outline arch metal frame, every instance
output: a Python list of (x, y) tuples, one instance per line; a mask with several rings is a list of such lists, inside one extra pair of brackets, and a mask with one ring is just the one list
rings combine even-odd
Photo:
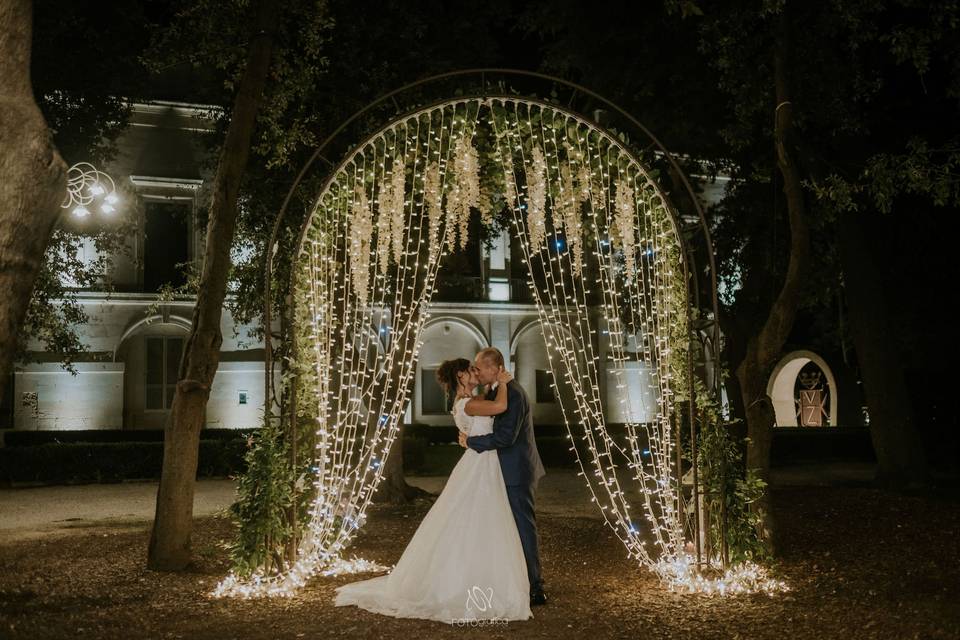
[[(688, 417), (691, 438), (692, 482), (694, 514), (693, 532), (698, 566), (704, 565), (696, 442), (696, 410), (693, 383), (694, 379), (693, 346), (702, 342), (694, 339), (699, 330), (712, 334), (712, 362), (719, 363), (719, 311), (716, 266), (712, 240), (704, 210), (689, 180), (674, 156), (648, 128), (624, 109), (584, 86), (542, 73), (504, 68), (479, 68), (453, 71), (424, 78), (395, 89), (369, 103), (344, 121), (316, 147), (293, 181), (277, 213), (265, 251), (263, 273), (263, 314), (265, 361), (264, 389), (267, 417), (272, 414), (274, 402), (272, 394), (273, 372), (272, 287), (274, 261), (279, 250), (278, 237), (294, 194), (318, 160), (322, 160), (329, 166), (319, 194), (327, 189), (339, 165), (322, 155), (334, 140), (353, 123), (377, 107), (391, 101), (397, 111), (380, 124), (398, 121), (419, 112), (456, 101), (480, 99), (519, 99), (573, 114), (594, 129), (622, 143), (626, 152), (637, 156), (623, 138), (599, 123), (570, 108), (539, 98), (488, 89), (488, 75), (539, 80), (571, 90), (570, 105), (578, 93), (591, 98), (608, 107), (645, 136), (678, 176), (697, 217), (696, 231), (702, 235), (705, 246), (710, 293), (709, 306), (700, 305), (700, 287), (696, 281), (695, 252), (685, 236), (685, 230), (673, 203), (666, 208), (674, 226), (680, 247), (687, 301), (686, 308), (690, 347), (687, 351), (687, 372), (689, 383)], [(442, 98), (404, 110), (400, 106), (398, 97), (441, 81), (480, 76), (480, 89)], [(307, 215), (301, 227), (291, 255), (299, 255), (311, 216)], [(367, 144), (380, 133), (382, 127), (378, 126), (361, 141), (349, 146), (344, 157)], [(698, 329), (694, 324), (693, 311), (706, 308), (712, 315)], [(289, 415), (296, 415), (296, 385), (292, 385), (288, 408)], [(296, 271), (291, 268), (289, 285), (292, 293)], [(715, 392), (719, 398), (719, 375), (714, 375)], [(291, 335), (291, 353), (296, 351), (295, 338)], [(291, 456), (297, 455), (293, 438)], [(677, 464), (680, 465), (680, 450), (677, 446)]]

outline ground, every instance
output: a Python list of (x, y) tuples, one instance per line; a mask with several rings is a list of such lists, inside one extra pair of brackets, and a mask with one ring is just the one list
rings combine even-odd
[[(0, 534), (0, 638), (294, 638), (503, 637), (555, 639), (588, 635), (592, 638), (960, 638), (960, 510), (955, 492), (900, 494), (859, 486), (803, 486), (779, 484), (772, 490), (779, 554), (778, 573), (793, 589), (787, 596), (704, 597), (668, 593), (649, 574), (628, 562), (619, 539), (582, 502), (576, 476), (558, 470), (542, 489), (538, 509), (543, 569), (550, 603), (533, 609), (535, 618), (498, 627), (464, 628), (428, 621), (384, 617), (351, 607), (332, 607), (334, 587), (359, 577), (318, 578), (293, 599), (248, 601), (210, 599), (205, 595), (229, 569), (221, 543), (231, 535), (230, 521), (209, 511), (227, 494), (220, 483), (197, 491), (204, 501), (194, 532), (195, 569), (186, 573), (156, 573), (144, 569), (149, 521), (136, 517), (39, 522), (28, 520), (15, 527), (5, 518)], [(388, 565), (395, 563), (430, 503), (425, 501), (403, 508), (374, 506), (352, 552)], [(0, 498), (4, 514), (17, 513), (16, 502), (27, 498), (49, 519), (72, 511), (80, 499), (58, 501), (47, 511), (41, 494), (84, 489), (74, 488), (9, 490)], [(156, 484), (122, 491), (148, 497)], [(443, 480), (422, 478), (422, 486), (438, 490)], [(143, 504), (121, 507), (135, 516)], [(85, 489), (90, 494), (111, 489), (94, 486)]]

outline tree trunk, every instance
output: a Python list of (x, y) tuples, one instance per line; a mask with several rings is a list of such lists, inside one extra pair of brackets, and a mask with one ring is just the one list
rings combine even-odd
[[(774, 49), (774, 77), (776, 94), (775, 127), (774, 133), (778, 167), (783, 179), (791, 236), (790, 257), (784, 282), (760, 331), (748, 340), (746, 354), (737, 371), (747, 422), (747, 432), (750, 439), (747, 455), (747, 467), (756, 469), (760, 477), (769, 483), (770, 453), (775, 414), (771, 400), (766, 392), (768, 376), (777, 360), (792, 328), (800, 301), (802, 279), (808, 268), (810, 252), (806, 210), (800, 174), (788, 147), (793, 124), (791, 97), (788, 80), (789, 32), (785, 7), (779, 16)], [(767, 490), (762, 500), (754, 504), (754, 508), (764, 512), (764, 535), (766, 543), (772, 550), (773, 544), (769, 494)]]
[[(403, 466), (403, 442), (404, 428), (402, 423), (403, 415), (398, 418), (401, 422), (397, 435), (386, 458), (383, 477), (374, 496), (375, 501), (396, 504), (403, 504), (408, 503), (419, 497), (430, 495), (429, 493), (406, 482)], [(378, 399), (381, 394), (386, 394), (394, 381), (400, 380), (401, 364), (398, 360), (393, 366), (392, 375), (384, 377), (385, 383), (373, 396)], [(399, 348), (400, 353), (412, 352), (416, 347), (412, 332), (408, 332), (403, 344)], [(414, 384), (414, 375), (408, 383), (406, 398), (410, 398), (410, 391)], [(415, 362), (412, 366), (417, 367)]]
[(893, 335), (885, 295), (870, 247), (859, 219), (859, 214), (850, 212), (840, 215), (840, 253), (848, 319), (870, 418), (869, 428), (878, 464), (876, 481), (889, 487), (922, 484), (926, 478), (925, 458), (911, 406), (901, 362), (896, 353), (896, 342), (889, 337)]
[(203, 267), (192, 324), (179, 372), (179, 378), (165, 435), (163, 467), (157, 498), (155, 519), (148, 550), (148, 567), (157, 570), (182, 570), (190, 564), (191, 555), (192, 514), (200, 431), (204, 423), (206, 405), (219, 361), (219, 352), (222, 341), (220, 325), (230, 263), (230, 252), (236, 224), (238, 193), (248, 157), (258, 109), (267, 79), (279, 14), (274, 3), (262, 0), (254, 6), (255, 23), (245, 69), (237, 93), (225, 142), (220, 156), (209, 213)]
[[(431, 494), (406, 482), (403, 466), (403, 413), (398, 418), (401, 425), (386, 457), (383, 475), (373, 499), (378, 502), (388, 502), (394, 504), (403, 504), (408, 503), (419, 497)], [(391, 388), (400, 383), (404, 361), (398, 357), (392, 364), (392, 370), (374, 390), (372, 396), (376, 405), (384, 395), (394, 396), (401, 390)], [(417, 353), (418, 349), (413, 330), (399, 333), (391, 332), (390, 341), (399, 340), (400, 344), (396, 345), (398, 354)], [(397, 294), (400, 298), (399, 308), (410, 308), (415, 298), (425, 285), (425, 281), (419, 281), (412, 287), (403, 287)], [(415, 383), (417, 365), (415, 361), (409, 365), (414, 367), (414, 374), (406, 383), (405, 397), (409, 399)], [(418, 260), (422, 263), (429, 262), (429, 258), (421, 244)]]
[(43, 256), (61, 211), (60, 205), (65, 197), (67, 168), (54, 145), (51, 133), (34, 99), (30, 75), (33, 9), (31, 0), (4, 0), (0, 5), (0, 144), (0, 244), (0, 340), (0, 380), (7, 380), (13, 364), (19, 335), (43, 261)]
[(377, 489), (374, 500), (379, 503), (404, 504), (408, 503), (419, 497), (430, 495), (427, 491), (406, 482), (403, 466), (403, 440), (404, 428), (402, 423), (385, 462), (384, 475)]

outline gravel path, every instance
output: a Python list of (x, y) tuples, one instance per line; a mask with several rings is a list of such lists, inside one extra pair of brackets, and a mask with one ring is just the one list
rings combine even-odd
[[(101, 523), (115, 528), (129, 526), (136, 529), (153, 520), (158, 483), (154, 481), (129, 481), (115, 484), (98, 484), (0, 489), (0, 543), (40, 538)], [(571, 470), (551, 468), (541, 482), (537, 494), (537, 514), (600, 519), (600, 512), (592, 502), (584, 481)], [(873, 465), (845, 463), (841, 465), (796, 466), (774, 470), (773, 482), (780, 486), (866, 485), (873, 472)], [(227, 508), (235, 498), (235, 481), (228, 479), (201, 479), (195, 485), (194, 515), (198, 517), (214, 515)], [(408, 482), (435, 494), (441, 492), (447, 476), (422, 477), (408, 477)]]
[[(126, 527), (138, 529), (153, 519), (158, 485), (157, 481), (134, 481), (121, 483), (0, 489), (0, 543), (34, 539), (97, 525), (108, 525), (115, 529)], [(583, 480), (572, 471), (551, 469), (541, 482), (537, 494), (537, 513), (547, 515), (567, 515), (600, 519), (600, 513), (590, 501), (590, 495)], [(201, 517), (215, 515), (228, 507), (235, 498), (235, 481), (228, 479), (202, 479), (195, 485), (194, 516)], [(408, 482), (438, 495), (448, 478), (436, 477), (409, 477)]]

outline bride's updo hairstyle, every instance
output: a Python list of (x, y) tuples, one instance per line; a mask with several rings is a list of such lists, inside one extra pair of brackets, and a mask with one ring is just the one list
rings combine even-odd
[(468, 371), (471, 365), (471, 361), (464, 358), (454, 358), (456, 359), (447, 360), (442, 363), (435, 372), (436, 380), (444, 390), (448, 400), (451, 394), (455, 394), (458, 387), (458, 374), (464, 371)]

